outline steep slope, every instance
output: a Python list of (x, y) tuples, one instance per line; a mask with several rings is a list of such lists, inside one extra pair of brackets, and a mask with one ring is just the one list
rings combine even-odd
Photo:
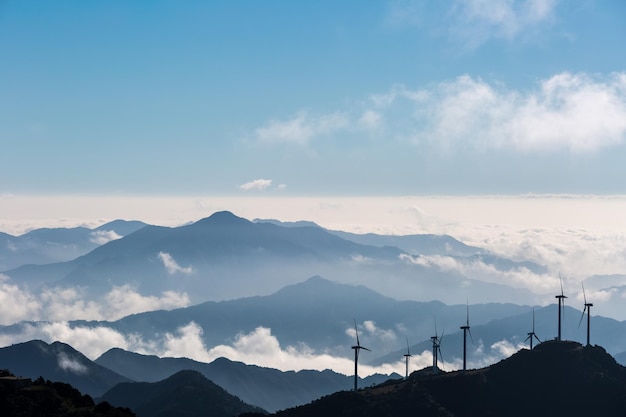
[(207, 379), (200, 372), (189, 370), (183, 370), (161, 381), (153, 383), (142, 382), (120, 383), (103, 395), (100, 400), (122, 407), (127, 407), (134, 411), (138, 417), (156, 417), (165, 416), (172, 417), (179, 416), (192, 417), (196, 416), (229, 417), (236, 416), (245, 412), (263, 412), (263, 410), (245, 403), (238, 398), (230, 394), (220, 387)]
[(414, 374), (406, 381), (396, 381), (356, 392), (342, 392), (316, 401), (310, 404), (274, 414), (281, 417), (330, 416), (375, 416), (379, 417), (405, 415), (470, 417), (475, 416), (554, 416), (583, 417), (588, 415), (621, 416), (626, 415), (626, 369), (620, 365), (600, 347), (585, 347), (573, 342), (545, 342), (532, 351), (524, 349), (509, 358), (487, 368), (474, 371), (432, 374)]
[[(203, 363), (184, 358), (161, 358), (129, 352), (119, 349), (111, 349), (98, 358), (95, 362), (137, 381), (155, 382), (166, 378), (182, 370), (196, 370), (212, 381), (247, 403), (256, 405), (270, 411), (274, 411), (307, 403), (319, 397), (350, 388), (353, 378), (328, 370), (320, 372), (307, 370), (283, 372), (278, 370), (249, 365), (220, 358), (210, 363)], [(379, 383), (391, 377), (383, 375), (375, 375), (361, 380), (361, 384), (365, 386)], [(108, 400), (109, 396), (102, 397)]]
[(70, 384), (85, 394), (96, 396), (100, 395), (118, 383), (130, 381), (129, 379), (93, 362), (67, 344), (56, 342), (50, 344), (37, 340), (26, 342), (0, 348), (0, 368), (10, 369), (15, 374), (33, 379), (42, 376), (46, 379)]

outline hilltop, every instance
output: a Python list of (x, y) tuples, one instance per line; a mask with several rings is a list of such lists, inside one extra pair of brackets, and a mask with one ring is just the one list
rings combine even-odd
[(0, 375), (0, 409), (4, 417), (21, 416), (44, 416), (48, 417), (65, 416), (77, 416), (88, 417), (92, 416), (107, 417), (132, 417), (136, 415), (127, 408), (112, 407), (107, 401), (96, 404), (89, 395), (85, 395), (70, 385), (62, 382), (51, 382), (40, 377), (33, 381), (27, 378), (18, 378), (6, 370), (1, 370)]
[(483, 369), (436, 374), (421, 372), (413, 373), (407, 380), (393, 381), (356, 392), (345, 391), (322, 398), (309, 404), (275, 413), (276, 417), (340, 416), (379, 417), (405, 415), (417, 415), (428, 417), (457, 416), (542, 416), (565, 415), (572, 417), (593, 415), (612, 416), (626, 416), (626, 368), (618, 364), (601, 346), (584, 347), (578, 343), (550, 341), (540, 344), (532, 352), (524, 348), (509, 358)]

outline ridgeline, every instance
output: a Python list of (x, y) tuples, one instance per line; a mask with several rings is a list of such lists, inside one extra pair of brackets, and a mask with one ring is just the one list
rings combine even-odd
[(486, 368), (474, 370), (436, 373), (422, 371), (411, 374), (407, 380), (391, 380), (383, 384), (353, 392), (344, 391), (321, 398), (309, 404), (281, 411), (273, 415), (280, 417), (339, 416), (346, 417), (378, 417), (412, 415), (423, 417), (444, 417), (505, 416), (509, 417), (548, 416), (586, 417), (591, 415), (606, 416), (626, 416), (626, 368), (618, 364), (602, 347), (596, 346), (583, 347), (580, 343), (565, 341), (549, 341), (536, 346), (532, 352), (524, 348), (510, 357)]

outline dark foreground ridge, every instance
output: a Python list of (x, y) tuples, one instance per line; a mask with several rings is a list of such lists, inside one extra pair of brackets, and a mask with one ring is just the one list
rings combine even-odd
[(62, 382), (53, 382), (39, 378), (33, 381), (29, 378), (22, 378), (18, 377), (3, 369), (0, 373), (0, 405), (1, 415), (5, 417), (30, 416), (39, 416), (54, 417), (58, 416), (105, 417), (132, 417), (136, 415), (127, 408), (113, 407), (107, 402), (96, 403), (89, 395), (85, 395), (70, 385)]
[(586, 417), (590, 415), (626, 416), (626, 368), (618, 364), (601, 346), (584, 347), (578, 343), (565, 341), (549, 341), (539, 345), (532, 351), (525, 349), (498, 363), (483, 369), (434, 374), (416, 371), (405, 381), (392, 381), (356, 392), (345, 391), (324, 397), (309, 404), (282, 411), (275, 414), (280, 417), (337, 416), (350, 417), (419, 415), (423, 417), (446, 416), (468, 417), (481, 416), (551, 416)]

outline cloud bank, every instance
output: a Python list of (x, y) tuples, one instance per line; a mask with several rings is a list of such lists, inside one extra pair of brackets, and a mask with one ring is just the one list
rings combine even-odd
[[(291, 346), (283, 346), (267, 327), (258, 327), (249, 333), (240, 333), (234, 336), (231, 343), (209, 347), (205, 345), (202, 338), (203, 330), (197, 323), (191, 322), (178, 328), (175, 332), (162, 335), (154, 335), (154, 339), (146, 340), (134, 334), (123, 334), (103, 326), (92, 328), (81, 326), (71, 326), (66, 322), (25, 324), (19, 334), (0, 334), (0, 345), (4, 346), (35, 339), (40, 339), (50, 343), (54, 341), (61, 341), (70, 345), (93, 360), (108, 350), (115, 347), (143, 354), (156, 355), (162, 357), (185, 357), (195, 360), (208, 363), (220, 357), (248, 364), (288, 371), (295, 371), (308, 369), (321, 371), (328, 369), (347, 375), (353, 375), (354, 365), (350, 352), (343, 358), (326, 352), (317, 352), (302, 343)], [(480, 367), (494, 363), (516, 352), (522, 345), (504, 340), (487, 347), (479, 340), (473, 352), (472, 367)], [(359, 364), (359, 376), (364, 377), (375, 373), (388, 374), (397, 373), (404, 376), (405, 368), (404, 358), (399, 357), (397, 361), (377, 366), (366, 365), (367, 357), (371, 352), (364, 351)], [(410, 361), (409, 372), (431, 366), (433, 361), (432, 353), (429, 349), (419, 353), (414, 353)], [(69, 371), (79, 373), (84, 369), (81, 364), (68, 358), (59, 358), (59, 364)], [(440, 368), (448, 371), (462, 368), (461, 359), (455, 358), (454, 360), (439, 362)], [(365, 327), (373, 325), (366, 322)]]
[(130, 285), (116, 286), (110, 291), (97, 299), (87, 299), (80, 288), (51, 288), (38, 293), (33, 293), (26, 289), (22, 289), (11, 282), (10, 278), (0, 274), (0, 324), (8, 325), (25, 320), (46, 320), (53, 321), (76, 320), (116, 320), (131, 314), (162, 309), (172, 309), (190, 305), (190, 300), (187, 294), (170, 291), (163, 292), (160, 297), (154, 296), (144, 296), (135, 291)]

